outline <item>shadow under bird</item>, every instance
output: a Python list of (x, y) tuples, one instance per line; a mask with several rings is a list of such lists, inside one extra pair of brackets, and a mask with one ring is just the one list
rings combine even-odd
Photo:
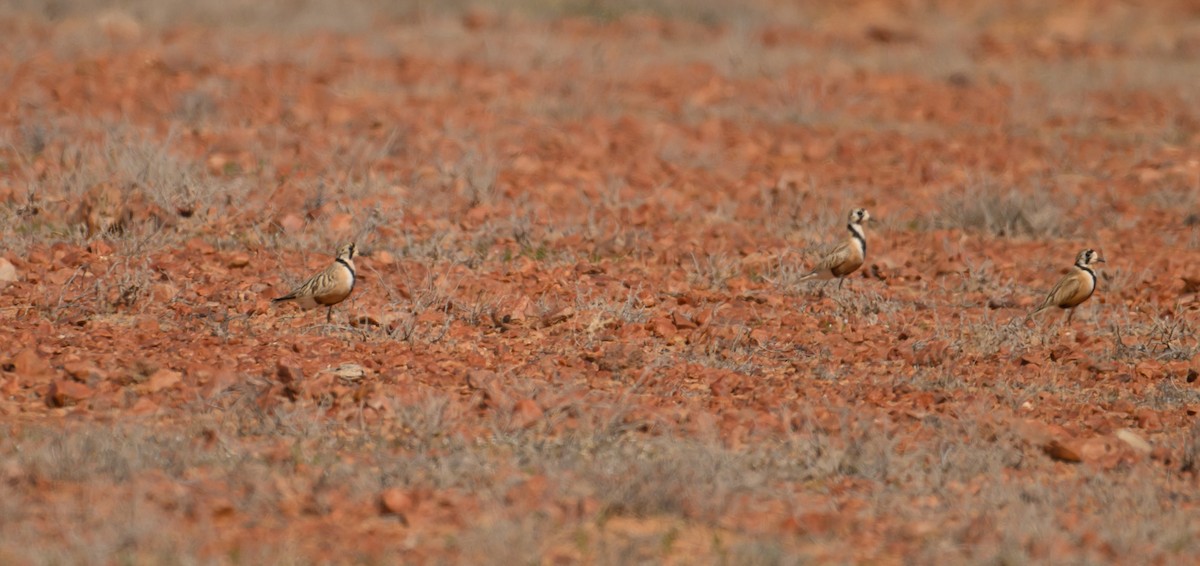
[(844, 284), (845, 277), (859, 269), (864, 264), (867, 247), (863, 226), (871, 217), (865, 208), (855, 208), (848, 213), (847, 229), (850, 233), (849, 238), (820, 259), (811, 272), (801, 277), (799, 281), (806, 281), (814, 279), (822, 280), (839, 279), (838, 289)]
[(327, 316), (327, 323), (331, 321), (332, 307), (346, 299), (353, 291), (356, 281), (356, 272), (353, 259), (356, 253), (356, 244), (348, 243), (338, 247), (335, 261), (324, 270), (314, 275), (286, 295), (273, 299), (273, 302), (294, 301), (305, 310), (319, 305), (328, 307)]
[(1072, 268), (1052, 289), (1043, 302), (1027, 316), (1026, 320), (1048, 309), (1055, 307), (1069, 310), (1067, 322), (1071, 321), (1076, 307), (1091, 297), (1095, 290), (1097, 283), (1097, 278), (1092, 266), (1099, 263), (1105, 263), (1105, 259), (1096, 251), (1090, 248), (1080, 251)]

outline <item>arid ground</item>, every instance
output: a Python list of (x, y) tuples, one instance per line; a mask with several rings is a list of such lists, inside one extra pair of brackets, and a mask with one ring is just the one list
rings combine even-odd
[[(0, 564), (15, 564), (725, 564), (1188, 563), (1200, 560), (1200, 335), (1200, 5), (1196, 1), (790, 2), (519, 0), (500, 7), (460, 2), (125, 1), (119, 10), (88, 0), (0, 2)], [(358, 289), (332, 313), (270, 302), (330, 262), (338, 243), (358, 242)], [(870, 210), (867, 263), (840, 286), (799, 280), (823, 250), (846, 239), (845, 214), (858, 205)], [(1060, 311), (1024, 320), (1086, 246), (1104, 254), (1097, 292), (1068, 322)]]

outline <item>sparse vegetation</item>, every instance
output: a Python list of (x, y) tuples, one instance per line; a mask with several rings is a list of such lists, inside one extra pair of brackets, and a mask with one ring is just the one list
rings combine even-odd
[(970, 185), (961, 194), (949, 198), (931, 223), (938, 228), (958, 228), (1003, 237), (1051, 238), (1072, 236), (1070, 218), (1065, 212), (1069, 208), (1055, 204), (1041, 191), (1021, 192), (1014, 188), (1004, 188), (992, 180)]
[[(1189, 563), (1200, 557), (1195, 488), (1199, 454), (1196, 311), (1198, 132), (1191, 70), (1197, 29), (1186, 7), (1172, 3), (1082, 11), (1078, 3), (904, 3), (528, 0), (506, 4), (362, 0), (333, 4), (232, 0), (203, 3), (62, 1), (0, 5), (0, 105), (10, 110), (0, 136), (0, 564), (521, 563)], [(323, 314), (270, 303), (345, 241), (358, 242), (357, 288), (326, 325)], [(1058, 311), (1024, 320), (1082, 244), (1105, 252), (1096, 293), (1068, 324)], [(843, 240), (847, 210), (869, 207), (867, 262), (842, 284), (799, 281), (825, 249)]]

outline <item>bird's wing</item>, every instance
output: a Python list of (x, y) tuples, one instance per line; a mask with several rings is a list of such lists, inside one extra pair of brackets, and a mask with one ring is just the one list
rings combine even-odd
[(822, 257), (813, 270), (814, 272), (831, 270), (848, 260), (851, 252), (849, 243), (844, 242)]
[(328, 287), (333, 278), (331, 274), (331, 269), (327, 268), (311, 277), (296, 287), (290, 293), (274, 300), (279, 301), (313, 296), (319, 293), (322, 288)]
[(1037, 312), (1051, 307), (1063, 305), (1078, 293), (1083, 283), (1072, 273), (1059, 281), (1046, 297), (1042, 304), (1038, 307)]

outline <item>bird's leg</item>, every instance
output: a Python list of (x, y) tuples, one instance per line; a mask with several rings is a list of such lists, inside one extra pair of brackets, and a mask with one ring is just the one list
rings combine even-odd
[(841, 290), (843, 285), (845, 281), (845, 278), (843, 277), (839, 277), (839, 281), (838, 288), (839, 292)]
[(327, 309), (327, 323), (328, 325), (331, 321), (332, 309), (332, 305), (330, 305)]
[(1070, 310), (1069, 308), (1069, 313), (1067, 319), (1067, 324), (1070, 324), (1071, 320), (1072, 320), (1075, 309), (1076, 308), (1071, 308)]

